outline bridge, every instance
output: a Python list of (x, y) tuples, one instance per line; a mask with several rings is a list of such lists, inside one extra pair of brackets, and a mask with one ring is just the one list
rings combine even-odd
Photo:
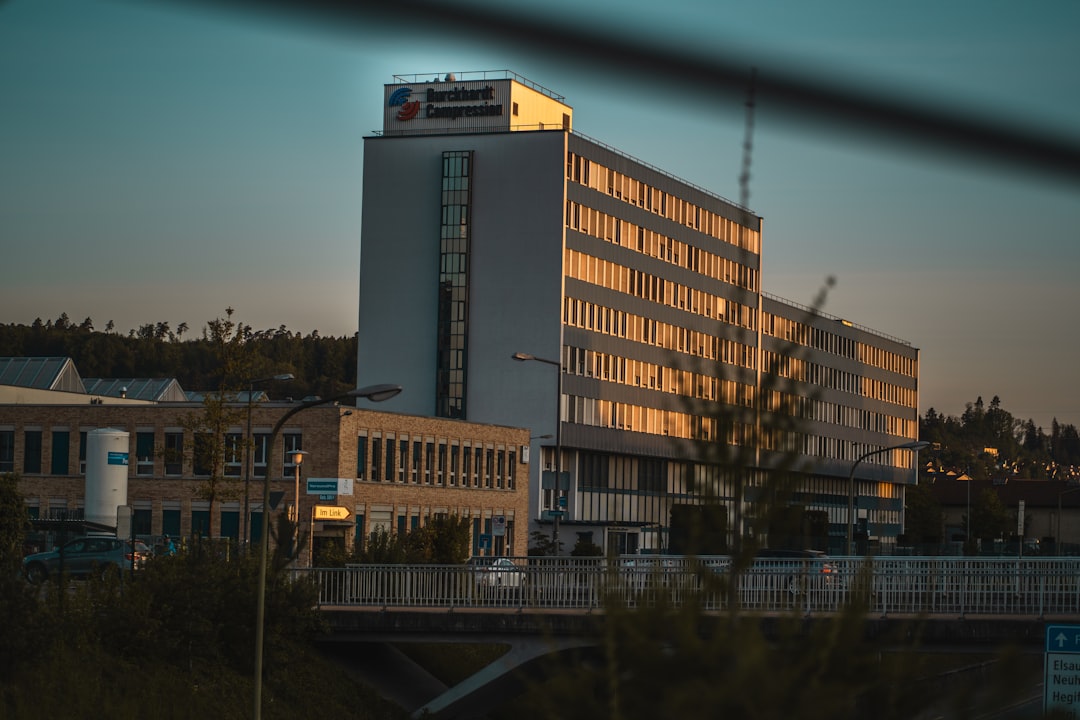
[(866, 611), (866, 634), (877, 637), (917, 624), (921, 647), (989, 653), (1007, 644), (1042, 653), (1046, 623), (1080, 622), (1080, 558), (852, 557), (759, 559), (737, 569), (731, 557), (624, 556), (615, 558), (508, 558), (491, 565), (362, 565), (303, 571), (318, 587), (320, 608), (329, 625), (328, 643), (478, 642), (509, 645), (510, 651), (476, 675), (415, 707), (414, 716), (451, 717), (512, 677), (513, 672), (545, 655), (593, 645), (607, 613), (614, 608), (639, 608), (662, 603), (675, 609), (693, 600), (706, 622), (737, 613), (762, 625), (765, 632), (781, 618), (796, 616), (807, 624), (833, 617), (855, 602)]

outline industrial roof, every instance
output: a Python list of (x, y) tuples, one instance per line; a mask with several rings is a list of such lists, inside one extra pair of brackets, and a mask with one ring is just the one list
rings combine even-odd
[(86, 392), (81, 378), (72, 360), (66, 357), (0, 357), (0, 385), (4, 385), (49, 390), (82, 393)]
[(177, 381), (172, 378), (88, 378), (83, 380), (86, 393), (101, 396), (163, 402), (182, 402), (188, 399), (186, 394)]

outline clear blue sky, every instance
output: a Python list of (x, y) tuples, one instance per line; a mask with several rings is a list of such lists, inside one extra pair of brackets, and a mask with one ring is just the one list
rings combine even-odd
[[(351, 336), (357, 324), (362, 138), (381, 127), (381, 88), (397, 74), (510, 69), (563, 95), (575, 111), (575, 129), (737, 201), (744, 129), (743, 115), (618, 81), (586, 63), (567, 64), (495, 42), (432, 37), (405, 27), (362, 26), (333, 31), (307, 23), (186, 7), (184, 3), (125, 0), (10, 0), (0, 3), (0, 219), (5, 272), (0, 287), (0, 323), (89, 316), (99, 330), (111, 319), (120, 331), (162, 321), (198, 329), (231, 305), (238, 319), (255, 327)], [(922, 350), (921, 408), (960, 415), (966, 402), (998, 395), (1011, 413), (1049, 428), (1051, 418), (1080, 425), (1080, 322), (1080, 185), (998, 166), (971, 163), (918, 148), (800, 126), (760, 107), (755, 133), (749, 205), (764, 218), (764, 288), (772, 294), (808, 304), (828, 275), (837, 278), (824, 310), (908, 341)], [(903, 3), (679, 0), (663, 2), (530, 0), (516, 4), (564, 14), (580, 27), (641, 36), (643, 41), (727, 53), (764, 68), (776, 67), (965, 109), (967, 113), (1044, 127), (1080, 138), (1080, 4), (1072, 0)]]

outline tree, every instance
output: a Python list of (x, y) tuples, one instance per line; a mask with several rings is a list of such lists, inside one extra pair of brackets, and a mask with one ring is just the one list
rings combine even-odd
[(909, 543), (927, 549), (940, 547), (943, 537), (944, 511), (927, 484), (922, 482), (907, 488), (905, 500), (905, 530)]
[(983, 488), (972, 501), (971, 518), (965, 517), (965, 530), (970, 529), (969, 537), (987, 542), (1002, 538), (1008, 531), (1013, 521), (1009, 511), (1001, 501), (996, 492), (989, 488)]
[[(204, 393), (202, 412), (189, 414), (182, 419), (181, 425), (192, 434), (192, 457), (195, 474), (203, 478), (194, 491), (195, 496), (209, 503), (209, 516), (213, 518), (213, 507), (216, 502), (234, 497), (237, 491), (235, 484), (223, 475), (227, 454), (243, 454), (243, 442), (227, 436), (228, 429), (244, 422), (244, 410), (236, 405), (237, 389), (241, 377), (250, 371), (250, 354), (246, 345), (250, 329), (232, 321), (233, 308), (227, 308), (225, 318), (218, 318), (209, 322), (204, 335), (214, 349), (220, 367), (217, 391)], [(206, 535), (210, 535), (211, 528), (205, 528)]]

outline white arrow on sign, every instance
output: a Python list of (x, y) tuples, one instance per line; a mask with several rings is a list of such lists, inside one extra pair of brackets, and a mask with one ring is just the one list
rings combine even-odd
[(1067, 641), (1067, 637), (1063, 633), (1059, 633), (1055, 638), (1060, 648), (1064, 646), (1065, 642)]

